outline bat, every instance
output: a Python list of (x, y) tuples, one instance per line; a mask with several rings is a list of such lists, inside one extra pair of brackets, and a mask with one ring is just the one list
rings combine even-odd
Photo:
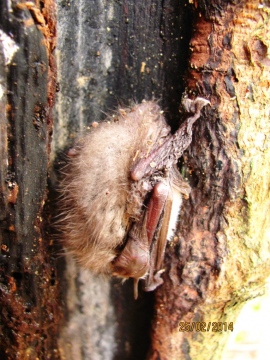
[(116, 113), (100, 124), (95, 123), (90, 131), (79, 138), (67, 154), (67, 164), (62, 173), (60, 184), (61, 229), (65, 247), (77, 260), (80, 265), (97, 273), (112, 275), (125, 279), (134, 278), (134, 298), (138, 298), (138, 283), (142, 278), (145, 292), (154, 290), (164, 282), (161, 276), (164, 271), (162, 266), (167, 240), (173, 238), (183, 198), (189, 196), (190, 190), (188, 183), (184, 181), (178, 170), (176, 165), (179, 158), (192, 141), (192, 125), (201, 115), (202, 108), (210, 102), (200, 96), (193, 100), (183, 97), (182, 103), (189, 116), (173, 135), (163, 115), (163, 111), (155, 101), (145, 101), (127, 108), (119, 108)]

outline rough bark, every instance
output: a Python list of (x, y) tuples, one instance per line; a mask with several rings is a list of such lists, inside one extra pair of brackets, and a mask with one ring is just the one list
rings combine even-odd
[(193, 144), (187, 152), (182, 168), (193, 187), (190, 198), (183, 209), (179, 232), (181, 240), (167, 251), (167, 268), (165, 285), (157, 290), (155, 308), (156, 314), (152, 331), (152, 348), (151, 359), (171, 359), (182, 358), (201, 359), (220, 358), (229, 331), (213, 332), (213, 324), (210, 328), (210, 332), (178, 332), (178, 322), (234, 322), (244, 302), (249, 299), (257, 296), (263, 291), (262, 286), (270, 271), (269, 246), (269, 108), (267, 101), (269, 94), (269, 60), (268, 56), (269, 40), (269, 6), (255, 1), (229, 2), (225, 1), (204, 3), (196, 2), (199, 12), (194, 24), (195, 29), (190, 44), (192, 53), (189, 62), (187, 87), (204, 94), (210, 98), (212, 106), (206, 117), (195, 126)]
[(0, 7), (1, 14), (0, 23), (0, 67), (1, 111), (0, 115), (1, 139), (0, 190), (1, 194), (0, 219), (1, 264), (0, 269), (1, 334), (0, 339), (0, 359), (14, 359), (59, 358), (56, 341), (57, 325), (59, 320), (57, 280), (54, 261), (50, 257), (50, 246), (45, 237), (43, 208), (46, 195), (48, 159), (52, 130), (52, 108), (54, 100), (56, 77), (53, 53), (55, 46), (55, 6), (53, 1), (49, 0), (41, 3), (28, 2), (2, 1)]
[[(58, 56), (60, 91), (57, 104), (58, 121), (55, 128), (55, 149), (63, 149), (79, 129), (83, 131), (91, 121), (103, 120), (104, 115), (120, 101), (125, 103), (132, 99), (139, 101), (153, 96), (160, 99), (171, 125), (176, 128), (179, 118), (178, 108), (184, 88), (192, 95), (198, 94), (209, 99), (212, 105), (195, 125), (193, 143), (179, 163), (181, 171), (192, 187), (190, 199), (184, 201), (178, 235), (166, 250), (164, 285), (151, 294), (141, 294), (137, 303), (132, 300), (132, 284), (121, 284), (98, 278), (77, 268), (71, 259), (67, 259), (67, 311), (69, 315), (60, 337), (62, 359), (219, 359), (229, 331), (214, 331), (213, 322), (233, 323), (244, 302), (260, 294), (265, 279), (270, 274), (269, 249), (269, 147), (269, 107), (267, 103), (269, 82), (269, 3), (256, 1), (187, 1), (91, 1), (75, 2), (58, 1), (59, 25)], [(179, 331), (179, 322), (206, 323), (206, 331)]]

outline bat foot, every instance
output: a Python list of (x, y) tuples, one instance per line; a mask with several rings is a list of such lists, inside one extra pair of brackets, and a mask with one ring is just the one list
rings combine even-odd
[(151, 283), (145, 286), (144, 290), (147, 292), (149, 292), (154, 290), (162, 284), (163, 284), (164, 280), (161, 277), (161, 273), (162, 275), (165, 271), (165, 269), (160, 269), (153, 277)]

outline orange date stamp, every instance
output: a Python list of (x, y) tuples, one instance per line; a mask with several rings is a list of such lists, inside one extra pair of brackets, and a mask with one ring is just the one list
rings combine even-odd
[(233, 331), (233, 322), (180, 322), (179, 325), (179, 332), (220, 332)]

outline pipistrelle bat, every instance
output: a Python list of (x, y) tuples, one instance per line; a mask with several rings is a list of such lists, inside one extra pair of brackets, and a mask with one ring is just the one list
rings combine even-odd
[(144, 289), (150, 292), (164, 282), (161, 276), (163, 272), (162, 264), (167, 240), (173, 237), (182, 201), (182, 196), (188, 197), (191, 188), (182, 178), (176, 166), (177, 161), (192, 141), (192, 125), (200, 117), (202, 108), (210, 102), (198, 96), (194, 101), (184, 97), (182, 102), (189, 116), (173, 135), (159, 106), (155, 101), (145, 101), (128, 108), (119, 108), (115, 114), (80, 138), (68, 152), (68, 164), (63, 171), (63, 178), (60, 184), (62, 196), (62, 216), (61, 225), (65, 246), (75, 257), (79, 264), (97, 273), (109, 274), (124, 278), (134, 278), (134, 297), (138, 296), (138, 281), (144, 279)]

